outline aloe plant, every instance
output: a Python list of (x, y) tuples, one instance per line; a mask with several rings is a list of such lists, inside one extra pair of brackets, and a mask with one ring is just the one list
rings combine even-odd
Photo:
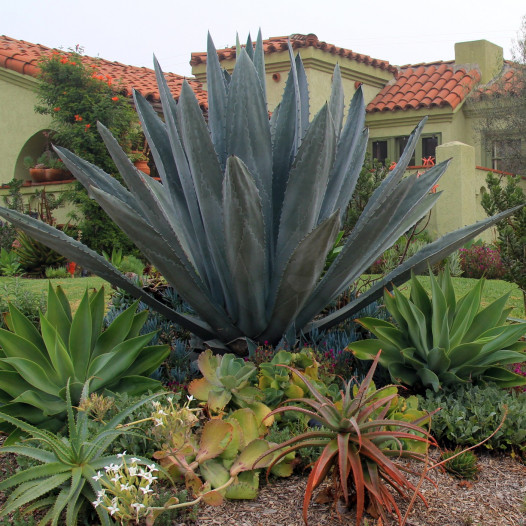
[[(0, 512), (1, 518), (25, 505), (24, 513), (30, 513), (35, 510), (43, 509), (47, 510), (39, 524), (64, 524), (68, 526), (76, 526), (80, 511), (90, 507), (96, 496), (103, 489), (99, 481), (100, 470), (109, 465), (120, 464), (121, 460), (118, 456), (104, 454), (114, 439), (127, 431), (120, 424), (137, 408), (154, 399), (157, 395), (148, 396), (115, 416), (93, 436), (88, 435), (88, 412), (79, 410), (75, 412), (68, 383), (66, 387), (66, 402), (68, 423), (66, 436), (60, 437), (49, 431), (40, 429), (8, 414), (0, 412), (0, 417), (7, 421), (43, 444), (44, 448), (38, 448), (31, 445), (18, 445), (0, 448), (1, 452), (6, 453), (10, 452), (37, 460), (40, 464), (19, 472), (0, 482), (0, 491), (16, 487)], [(99, 506), (96, 510), (101, 525), (108, 526), (114, 524), (106, 510)], [(81, 399), (87, 399), (89, 390), (89, 381), (83, 387)], [(137, 458), (136, 462), (143, 465), (152, 464), (147, 459)], [(56, 490), (59, 494), (52, 494)]]
[(164, 121), (138, 92), (134, 93), (135, 104), (162, 183), (138, 171), (103, 124), (97, 126), (127, 187), (108, 174), (62, 148), (55, 149), (68, 168), (113, 219), (196, 312), (196, 317), (177, 313), (141, 290), (98, 254), (54, 228), (3, 207), (0, 214), (28, 234), (137, 297), (215, 347), (247, 353), (247, 340), (275, 344), (286, 334), (291, 340), (300, 330), (325, 329), (354, 314), (382, 294), (384, 284), (406, 282), (411, 268), (422, 270), (463, 245), (465, 241), (514, 211), (509, 211), (451, 233), (424, 248), (363, 295), (336, 312), (313, 321), (329, 302), (359, 277), (388, 248), (431, 209), (441, 193), (430, 193), (449, 163), (441, 163), (420, 176), (403, 176), (426, 120), (418, 125), (397, 165), (375, 191), (342, 248), (325, 273), (326, 258), (333, 247), (362, 166), (367, 143), (364, 97), (360, 88), (355, 92), (344, 124), (344, 97), (340, 69), (336, 65), (330, 98), (310, 123), (307, 77), (300, 57), (289, 48), (291, 67), (282, 101), (268, 119), (263, 48), (260, 32), (254, 50), (251, 42), (239, 51), (232, 76), (222, 71), (212, 39), (208, 39), (207, 79), (209, 108), (207, 124), (190, 85), (184, 82), (177, 104), (174, 100), (159, 65), (155, 64)]
[(260, 456), (256, 463), (272, 455), (274, 458), (269, 468), (285, 456), (302, 447), (316, 446), (323, 448), (309, 475), (303, 503), (303, 517), (306, 525), (308, 521), (308, 508), (313, 492), (328, 476), (332, 467), (336, 470), (334, 479), (336, 499), (342, 494), (347, 505), (351, 504), (350, 493), (354, 490), (356, 497), (356, 525), (360, 524), (368, 500), (370, 508), (374, 510), (386, 521), (386, 512), (394, 509), (402, 523), (400, 512), (389, 487), (395, 489), (398, 494), (407, 499), (414, 493), (425, 503), (423, 495), (402, 473), (408, 469), (393, 462), (393, 458), (411, 458), (417, 461), (424, 461), (427, 445), (435, 442), (424, 427), (430, 416), (413, 409), (404, 417), (399, 404), (400, 400), (395, 386), (387, 386), (377, 390), (372, 383), (372, 378), (380, 357), (379, 352), (368, 373), (359, 387), (352, 388), (352, 382), (347, 383), (341, 400), (336, 403), (321, 394), (305, 375), (297, 371), (293, 371), (303, 380), (313, 398), (290, 399), (303, 405), (282, 406), (272, 411), (270, 415), (288, 412), (298, 412), (323, 424), (321, 429), (301, 434), (271, 448)]
[(512, 308), (505, 308), (509, 293), (496, 300), (482, 310), (480, 308), (484, 279), (479, 280), (473, 289), (457, 301), (448, 267), (436, 278), (430, 273), (432, 295), (431, 300), (414, 274), (411, 279), (411, 292), (409, 300), (396, 287), (393, 294), (385, 292), (384, 303), (398, 325), (374, 318), (364, 318), (356, 320), (378, 338), (349, 343), (348, 349), (359, 359), (372, 359), (381, 348), (380, 364), (388, 369), (393, 381), (416, 387), (433, 388), (436, 393), (441, 386), (480, 381), (491, 381), (502, 387), (511, 387), (526, 385), (526, 378), (507, 369), (504, 365), (524, 362), (526, 342), (518, 340), (526, 334), (526, 322), (508, 325), (504, 322)]
[[(0, 405), (3, 413), (21, 417), (32, 424), (55, 431), (64, 425), (66, 417), (66, 386), (69, 382), (71, 394), (74, 404), (78, 404), (83, 386), (89, 378), (89, 392), (113, 391), (138, 395), (160, 388), (159, 381), (147, 377), (159, 366), (169, 353), (169, 345), (147, 346), (155, 333), (138, 335), (148, 316), (146, 311), (136, 314), (137, 302), (117, 317), (107, 329), (103, 332), (104, 304), (104, 292), (102, 288), (90, 296), (87, 290), (73, 316), (69, 302), (61, 287), (54, 288), (49, 283), (46, 315), (41, 314), (41, 332), (11, 303), (7, 320), (9, 330), (0, 329)], [(12, 431), (9, 420), (0, 418), (0, 431)]]

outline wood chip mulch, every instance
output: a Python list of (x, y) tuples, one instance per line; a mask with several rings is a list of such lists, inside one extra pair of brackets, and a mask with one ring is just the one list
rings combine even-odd
[[(479, 455), (479, 474), (475, 481), (460, 481), (438, 468), (428, 474), (438, 487), (427, 481), (422, 484), (421, 490), (428, 503), (428, 509), (418, 498), (405, 526), (526, 526), (526, 512), (524, 506), (526, 499), (526, 466), (508, 456), (497, 456), (483, 453)], [(289, 479), (278, 479), (261, 487), (258, 498), (253, 501), (229, 501), (218, 507), (204, 507), (200, 510), (197, 522), (199, 526), (217, 525), (226, 526), (303, 526), (302, 508), (306, 477), (294, 476)], [(339, 509), (339, 517), (332, 504), (317, 504), (314, 498), (309, 509), (308, 517), (310, 526), (356, 525), (356, 517), (352, 510), (348, 512)], [(368, 516), (362, 522), (363, 526), (380, 526), (382, 522)], [(399, 522), (394, 518), (381, 526), (395, 526)], [(404, 512), (408, 505), (398, 499), (399, 508)], [(419, 478), (410, 476), (412, 483), (417, 484)]]

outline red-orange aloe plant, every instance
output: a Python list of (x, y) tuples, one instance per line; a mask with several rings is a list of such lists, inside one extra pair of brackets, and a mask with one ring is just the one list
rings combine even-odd
[(306, 525), (308, 508), (313, 492), (328, 475), (333, 465), (339, 471), (335, 474), (336, 498), (343, 495), (346, 505), (349, 505), (349, 491), (354, 489), (356, 500), (356, 524), (360, 525), (367, 498), (370, 510), (386, 520), (386, 513), (395, 510), (401, 525), (402, 521), (400, 511), (390, 490), (389, 485), (406, 500), (412, 491), (427, 505), (424, 497), (402, 472), (412, 472), (406, 467), (395, 463), (390, 459), (402, 457), (425, 461), (427, 446), (436, 442), (422, 426), (430, 418), (428, 414), (411, 422), (387, 418), (392, 402), (399, 394), (390, 386), (375, 390), (372, 378), (380, 357), (380, 351), (359, 388), (353, 390), (349, 381), (346, 385), (340, 401), (334, 402), (323, 396), (305, 376), (289, 367), (306, 384), (314, 399), (307, 398), (291, 399), (290, 402), (301, 402), (313, 410), (297, 406), (278, 407), (268, 415), (289, 411), (300, 412), (320, 422), (323, 428), (304, 433), (270, 449), (261, 458), (281, 450), (274, 462), (296, 449), (309, 446), (325, 446), (320, 456), (313, 466), (309, 476), (303, 503), (303, 518)]

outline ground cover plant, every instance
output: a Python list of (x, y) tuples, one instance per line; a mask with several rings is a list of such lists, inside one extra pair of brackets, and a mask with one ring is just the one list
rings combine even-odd
[(173, 99), (159, 66), (155, 64), (165, 122), (161, 120), (146, 100), (135, 92), (135, 102), (162, 184), (136, 170), (118, 142), (103, 125), (97, 126), (128, 189), (99, 169), (60, 147), (57, 151), (67, 166), (195, 311), (195, 317), (174, 312), (131, 283), (103, 258), (66, 235), (14, 211), (2, 209), (1, 214), (22, 229), (115, 284), (129, 291), (216, 348), (247, 354), (247, 340), (276, 344), (285, 335), (292, 341), (299, 332), (327, 328), (352, 315), (382, 294), (384, 284), (405, 282), (411, 268), (422, 269), (438, 261), (511, 211), (457, 231), (427, 246), (362, 295), (343, 308), (312, 323), (313, 318), (365, 271), (371, 263), (430, 210), (440, 194), (430, 192), (448, 165), (444, 162), (419, 175), (403, 176), (425, 121), (416, 128), (401, 159), (373, 194), (331, 267), (325, 272), (326, 256), (333, 246), (362, 166), (367, 142), (364, 102), (361, 88), (354, 95), (345, 125), (341, 73), (336, 66), (330, 100), (309, 124), (308, 86), (301, 58), (290, 51), (292, 67), (282, 101), (269, 121), (265, 93), (263, 45), (260, 36), (254, 50), (251, 43), (240, 50), (232, 77), (223, 75), (211, 38), (208, 44), (207, 70), (209, 102), (208, 127), (189, 84), (184, 83), (177, 105)]

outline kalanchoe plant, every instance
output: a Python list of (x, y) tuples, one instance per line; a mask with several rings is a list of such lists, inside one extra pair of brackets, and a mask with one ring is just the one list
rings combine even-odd
[(276, 408), (270, 415), (291, 411), (302, 413), (322, 424), (321, 429), (304, 433), (272, 448), (261, 456), (260, 460), (279, 451), (272, 464), (299, 448), (313, 446), (323, 446), (322, 452), (313, 466), (308, 479), (303, 505), (303, 517), (306, 524), (308, 508), (313, 492), (329, 475), (332, 467), (335, 471), (336, 499), (343, 495), (346, 505), (351, 503), (350, 493), (354, 492), (356, 500), (356, 524), (360, 525), (366, 504), (386, 521), (386, 511), (395, 510), (401, 523), (401, 515), (389, 486), (405, 499), (415, 492), (425, 504), (425, 498), (403, 473), (407, 469), (394, 463), (393, 458), (411, 458), (422, 462), (426, 455), (419, 450), (434, 441), (422, 426), (429, 420), (429, 415), (421, 416), (412, 422), (387, 418), (393, 401), (398, 399), (397, 391), (390, 386), (377, 390), (372, 385), (372, 378), (380, 357), (379, 352), (361, 386), (353, 390), (349, 381), (346, 386), (341, 401), (335, 403), (321, 394), (307, 377), (295, 371), (308, 388), (313, 398), (304, 398), (290, 400), (307, 405), (309, 409), (295, 405)]
[(512, 387), (526, 384), (526, 378), (502, 366), (525, 361), (526, 342), (518, 340), (526, 333), (526, 323), (504, 324), (511, 308), (505, 308), (509, 293), (496, 300), (485, 308), (479, 311), (484, 280), (480, 279), (473, 289), (457, 301), (448, 267), (436, 278), (430, 273), (432, 295), (431, 300), (414, 274), (411, 279), (411, 292), (409, 300), (396, 288), (393, 294), (385, 292), (384, 303), (398, 325), (374, 318), (363, 318), (357, 321), (373, 333), (377, 338), (350, 343), (348, 347), (358, 359), (372, 359), (382, 348), (381, 364), (388, 369), (393, 381), (416, 387), (431, 388), (436, 392), (443, 386), (480, 381), (491, 381), (502, 387)]
[[(104, 304), (104, 288), (91, 295), (86, 292), (77, 309), (76, 314), (72, 315), (69, 302), (60, 286), (56, 290), (49, 284), (46, 315), (40, 314), (41, 333), (14, 305), (10, 305), (7, 321), (9, 330), (0, 329), (0, 401), (3, 413), (18, 416), (35, 425), (56, 431), (65, 424), (66, 416), (66, 386), (69, 382), (71, 396), (76, 406), (79, 402), (82, 389), (88, 379), (92, 379), (89, 385), (89, 392), (125, 392), (136, 395), (160, 388), (160, 383), (148, 377), (168, 355), (170, 350), (168, 345), (147, 346), (155, 333), (138, 335), (146, 320), (147, 311), (136, 314), (136, 303), (119, 315), (107, 329), (103, 332)], [(0, 417), (0, 431), (12, 431), (11, 425)]]
[(418, 125), (397, 165), (375, 191), (331, 267), (324, 273), (326, 257), (336, 240), (363, 163), (368, 136), (364, 129), (365, 109), (361, 88), (355, 92), (344, 124), (344, 97), (340, 69), (336, 65), (330, 98), (310, 123), (307, 77), (300, 57), (289, 48), (292, 65), (282, 100), (269, 119), (266, 96), (263, 45), (260, 33), (254, 50), (251, 41), (237, 55), (236, 66), (231, 76), (221, 70), (215, 46), (209, 37), (207, 58), (208, 126), (189, 83), (184, 82), (177, 104), (174, 100), (159, 65), (155, 63), (164, 121), (137, 91), (134, 95), (139, 117), (162, 183), (138, 172), (105, 126), (97, 126), (128, 189), (103, 171), (60, 147), (57, 152), (80, 182), (197, 313), (194, 317), (172, 311), (131, 283), (108, 262), (83, 245), (52, 228), (10, 210), (0, 209), (0, 214), (32, 236), (141, 299), (215, 347), (228, 347), (239, 354), (247, 353), (246, 339), (276, 344), (285, 334), (290, 341), (301, 330), (323, 329), (341, 322), (381, 295), (385, 284), (407, 281), (411, 267), (423, 271), (428, 263), (435, 263), (511, 211), (458, 230), (425, 247), (370, 290), (341, 309), (312, 322), (316, 315), (365, 271), (390, 246), (433, 207), (440, 193), (429, 193), (448, 166), (446, 161), (420, 175), (403, 176), (425, 122)]

